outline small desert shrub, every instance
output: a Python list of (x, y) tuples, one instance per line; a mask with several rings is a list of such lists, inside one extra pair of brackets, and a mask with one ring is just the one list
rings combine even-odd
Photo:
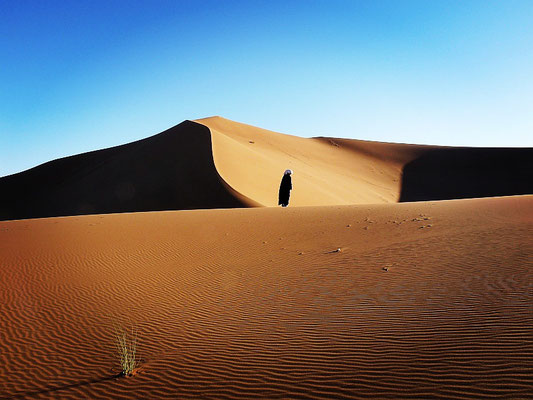
[(127, 330), (121, 326), (115, 324), (115, 341), (122, 370), (122, 375), (130, 376), (138, 365), (137, 351), (138, 337), (137, 330), (132, 325), (131, 329)]

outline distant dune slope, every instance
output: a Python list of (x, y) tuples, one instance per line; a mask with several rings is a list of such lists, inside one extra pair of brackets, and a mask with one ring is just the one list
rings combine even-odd
[(533, 149), (529, 148), (449, 148), (443, 147), (429, 150), (406, 164), (403, 168), (402, 184), (400, 198), (401, 202), (500, 196), (533, 193)]
[(125, 145), (56, 160), (17, 174), (0, 178), (0, 220), (87, 214), (187, 209), (276, 206), (279, 183), (285, 168), (294, 170), (291, 206), (366, 204), (523, 194), (533, 193), (533, 149), (475, 149), (384, 143), (347, 139), (325, 138), (302, 138), (270, 131), (218, 117), (212, 117), (193, 121), (187, 121), (157, 135)]
[(201, 125), (188, 120), (176, 126), (149, 138), (120, 146), (55, 160), (26, 171), (0, 179), (0, 220), (87, 214), (185, 209), (243, 207), (256, 204), (234, 191), (221, 180), (215, 168), (212, 157), (210, 131)]

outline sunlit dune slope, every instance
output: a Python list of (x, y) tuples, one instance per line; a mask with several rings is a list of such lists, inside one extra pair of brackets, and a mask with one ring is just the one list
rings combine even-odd
[[(395, 202), (399, 197), (402, 164), (385, 157), (377, 157), (373, 154), (351, 151), (351, 147), (343, 145), (341, 140), (324, 138), (303, 138), (274, 132), (235, 122), (219, 117), (213, 117), (195, 121), (208, 126), (212, 134), (214, 162), (220, 175), (232, 188), (266, 206), (277, 205), (277, 189), (284, 171), (291, 168), (294, 172), (293, 181), (294, 190), (291, 196), (291, 205), (297, 206), (318, 205), (334, 205), (364, 203), (382, 203)], [(398, 146), (399, 154), (393, 155), (402, 159), (411, 157), (402, 146)], [(376, 142), (376, 148), (380, 149), (380, 144)]]
[(228, 184), (240, 193), (264, 205), (271, 206), (277, 204), (276, 189), (285, 168), (294, 170), (293, 184), (295, 189), (291, 197), (291, 205), (321, 205), (352, 204), (485, 197), (533, 193), (533, 148), (469, 148), (383, 143), (350, 139), (341, 139), (324, 137), (307, 139), (278, 133), (217, 117), (195, 120), (211, 129), (214, 160), (219, 173)]
[[(180, 211), (84, 216), (0, 222), (0, 398), (125, 399), (183, 399), (196, 398), (231, 399), (341, 399), (526, 399), (533, 393), (533, 339), (531, 283), (533, 279), (533, 196), (395, 204)], [(138, 327), (141, 368), (134, 377), (119, 379), (113, 325), (117, 321)]]

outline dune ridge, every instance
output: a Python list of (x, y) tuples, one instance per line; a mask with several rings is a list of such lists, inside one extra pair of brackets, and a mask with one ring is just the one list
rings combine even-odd
[(276, 206), (279, 183), (284, 170), (289, 168), (294, 170), (291, 206), (369, 204), (526, 194), (533, 193), (533, 149), (477, 149), (383, 143), (333, 138), (302, 138), (270, 131), (218, 117), (212, 117), (193, 121), (186, 121), (157, 135), (129, 144), (55, 160), (20, 173), (0, 178), (0, 220), (76, 215), (148, 211)]
[[(533, 254), (533, 196), (396, 204), (149, 212), (66, 217), (0, 222), (0, 398), (126, 399), (131, 398), (345, 398), (526, 399), (533, 393), (533, 326), (531, 321)], [(133, 378), (116, 378), (119, 364), (114, 354), (112, 319), (118, 317), (136, 322), (140, 336), (141, 371)]]
[(295, 206), (355, 204), (368, 203), (388, 203), (397, 201), (402, 169), (386, 160), (381, 160), (367, 154), (356, 154), (346, 150), (333, 139), (302, 138), (274, 132), (235, 122), (219, 117), (212, 117), (195, 121), (208, 127), (212, 133), (214, 161), (218, 171), (225, 181), (236, 190), (266, 206), (277, 206), (277, 188), (284, 170), (290, 169), (294, 170), (293, 183), (299, 190), (294, 190), (291, 196), (291, 204)]
[[(280, 176), (287, 167), (297, 171), (293, 180), (299, 184), (291, 199), (291, 204), (298, 206), (385, 203), (484, 197), (525, 194), (533, 194), (533, 148), (473, 148), (374, 142), (354, 139), (342, 139), (331, 137), (320, 137), (308, 139), (285, 135), (218, 117), (195, 120), (211, 129), (213, 137), (213, 149), (215, 163), (220, 174), (232, 187), (265, 205), (273, 206), (278, 203), (272, 188), (279, 184)], [(240, 153), (238, 159), (231, 156)]]
[(190, 121), (186, 121), (155, 136), (124, 145), (55, 160), (21, 173), (0, 178), (0, 191), (3, 195), (0, 200), (0, 220), (58, 216), (179, 209), (223, 208), (253, 206), (255, 202), (237, 193), (222, 180), (217, 172), (212, 159), (210, 131), (203, 126)]

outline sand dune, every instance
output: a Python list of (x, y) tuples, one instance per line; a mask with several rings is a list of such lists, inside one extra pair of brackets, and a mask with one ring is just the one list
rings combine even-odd
[[(0, 398), (144, 399), (153, 398), (355, 398), (526, 399), (533, 393), (533, 333), (531, 284), (533, 277), (533, 196), (396, 204), (182, 211), (83, 216), (0, 222)], [(119, 365), (114, 354), (112, 319), (134, 322), (139, 327), (142, 368), (133, 378), (115, 378)]]
[(185, 122), (152, 137), (125, 145), (56, 160), (21, 173), (0, 178), (0, 219), (16, 219), (40, 217), (177, 209), (222, 208), (250, 206), (255, 204), (252, 200), (246, 199), (221, 180), (215, 168), (212, 157), (210, 131), (201, 125), (190, 121)]
[(402, 202), (500, 196), (533, 193), (533, 148), (470, 148), (398, 144), (323, 137), (310, 139), (305, 139), (273, 132), (218, 117), (212, 117), (195, 121), (208, 126), (212, 132), (214, 160), (219, 174), (236, 190), (266, 206), (276, 206), (275, 191), (283, 171), (288, 167), (296, 171), (294, 181), (298, 188), (291, 200), (292, 205), (330, 205)]
[(284, 169), (291, 169), (296, 172), (293, 177), (293, 185), (298, 188), (291, 196), (291, 204), (295, 206), (354, 204), (363, 203), (387, 203), (397, 201), (400, 188), (401, 166), (392, 163), (387, 159), (380, 159), (371, 155), (348, 151), (334, 139), (307, 139), (273, 132), (217, 117), (213, 117), (196, 121), (208, 127), (212, 133), (214, 162), (220, 175), (232, 188), (266, 206), (277, 206), (277, 191)]
[[(473, 149), (384, 143), (332, 138), (298, 138), (215, 117), (194, 121), (187, 121), (155, 136), (129, 144), (52, 161), (19, 174), (0, 178), (0, 353), (0, 399), (30, 398), (101, 399), (209, 398), (402, 399), (527, 399), (533, 392), (533, 195), (494, 197), (533, 193), (533, 149)], [(134, 377), (120, 377), (113, 324), (138, 327), (141, 366)], [(290, 209), (275, 208), (280, 177), (286, 167), (295, 170)], [(426, 200), (488, 196), (484, 198), (443, 201)]]
[(277, 192), (283, 171), (288, 168), (295, 170), (293, 181), (295, 189), (291, 197), (291, 206), (367, 204), (524, 194), (533, 194), (533, 149), (477, 149), (395, 144), (331, 138), (302, 138), (269, 131), (217, 117), (195, 121), (187, 121), (155, 136), (125, 145), (52, 161), (24, 172), (0, 178), (0, 220), (75, 215), (166, 210), (271, 206), (277, 205)]

